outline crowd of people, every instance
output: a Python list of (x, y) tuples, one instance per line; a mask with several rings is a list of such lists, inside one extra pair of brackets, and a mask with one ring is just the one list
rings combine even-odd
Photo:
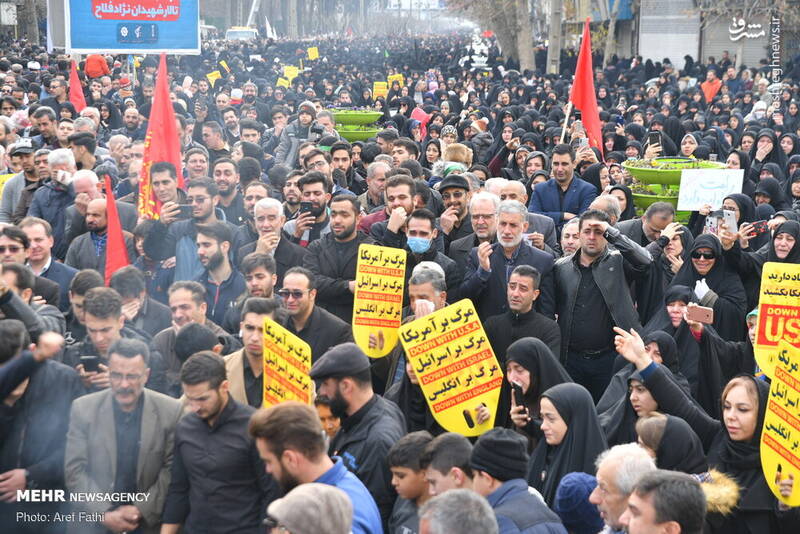
[[(752, 352), (763, 263), (800, 264), (800, 78), (789, 64), (782, 81), (771, 80), (768, 65), (740, 66), (727, 54), (675, 68), (671, 62), (618, 57), (594, 71), (603, 147), (590, 147), (579, 116), (564, 122), (575, 56), (567, 52), (560, 76), (518, 70), (488, 41), (485, 61), (476, 61), (473, 35), (314, 41), (320, 53), (287, 82), (282, 67), (304, 60), (309, 41), (204, 42), (202, 55), (169, 57), (170, 97), (179, 134), (183, 166), (154, 160), (143, 177), (147, 124), (153, 104), (157, 58), (146, 57), (130, 72), (126, 56), (89, 55), (80, 63), (80, 87), (69, 87), (69, 59), (24, 42), (9, 43), (0, 58), (0, 165), (7, 175), (0, 199), (0, 524), (3, 532), (389, 534), (525, 533), (772, 533), (800, 531), (800, 509), (788, 507), (771, 492), (761, 466), (759, 445), (770, 386)], [(497, 407), (474, 406), (475, 421), (496, 423), (476, 440), (447, 431), (433, 415), (402, 345), (374, 360), (353, 342), (352, 320), (358, 247), (366, 242), (407, 252), (403, 322), (421, 318), (464, 298), (473, 302), (505, 377)], [(638, 211), (633, 196), (639, 186), (622, 163), (662, 156), (715, 159), (744, 172), (743, 190), (682, 220), (671, 202), (656, 202)], [(274, 320), (311, 346), (316, 396), (312, 407), (292, 401), (264, 408), (264, 319)], [(350, 143), (336, 126), (337, 108), (380, 111), (375, 137)], [(105, 279), (110, 219), (119, 219), (130, 263)], [(158, 218), (142, 218), (139, 188), (147, 178), (158, 205)], [(736, 223), (710, 231), (706, 220), (719, 208), (733, 212)], [(36, 499), (39, 490), (102, 495), (96, 499)], [(776, 473), (775, 482), (784, 498), (799, 490), (792, 477)], [(386, 95), (372, 95), (373, 83), (397, 74)], [(78, 111), (69, 97), (82, 90), (87, 106)], [(714, 317), (703, 324), (694, 312), (711, 307)]]

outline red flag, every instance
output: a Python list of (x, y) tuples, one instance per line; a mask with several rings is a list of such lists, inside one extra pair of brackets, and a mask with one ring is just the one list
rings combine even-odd
[(166, 161), (172, 163), (176, 167), (178, 184), (181, 189), (185, 186), (182, 173), (181, 142), (176, 124), (174, 111), (169, 95), (169, 85), (166, 61), (166, 55), (161, 53), (158, 73), (145, 141), (143, 164), (139, 186), (139, 195), (138, 210), (141, 217), (149, 219), (156, 219), (160, 210), (160, 203), (155, 196), (151, 183), (150, 168), (153, 163)]
[(73, 59), (71, 62), (71, 68), (69, 80), (69, 100), (73, 105), (79, 114), (83, 109), (87, 107), (83, 93), (83, 89), (78, 76), (76, 63)]
[(590, 20), (587, 16), (584, 28), (580, 50), (577, 63), (574, 82), (571, 91), (570, 100), (575, 108), (581, 111), (581, 118), (586, 131), (590, 146), (597, 148), (603, 153), (600, 119), (597, 104), (593, 78), (592, 56), (590, 38)]
[(128, 256), (127, 249), (111, 185), (111, 178), (107, 175), (104, 181), (106, 195), (107, 217), (107, 237), (106, 246), (105, 283), (108, 287), (112, 275), (117, 270), (130, 264)]

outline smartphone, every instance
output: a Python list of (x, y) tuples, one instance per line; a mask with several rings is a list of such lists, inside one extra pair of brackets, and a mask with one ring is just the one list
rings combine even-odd
[(98, 356), (94, 355), (84, 355), (80, 357), (80, 362), (83, 366), (85, 372), (99, 372), (99, 368), (100, 360)]
[(578, 148), (582, 148), (583, 147), (588, 146), (589, 142), (588, 138), (584, 137), (580, 137), (582, 138), (578, 138)]
[(648, 132), (647, 139), (647, 144), (650, 146), (661, 145), (661, 136), (659, 131)]
[(760, 220), (752, 223), (753, 231), (750, 237), (754, 237), (766, 233), (768, 230), (768, 221), (764, 220)]
[(188, 219), (192, 217), (192, 204), (179, 204), (179, 218), (184, 219)]
[(698, 306), (696, 307), (687, 307), (687, 318), (690, 320), (705, 324), (712, 324), (714, 320), (714, 313), (713, 308), (707, 307)]
[(585, 129), (581, 120), (579, 119), (574, 121), (573, 126), (574, 130), (577, 131), (585, 132)]
[(736, 232), (738, 228), (736, 221), (735, 212), (731, 210), (722, 210), (723, 219), (723, 223), (727, 226), (727, 230), (731, 232)]
[(521, 385), (515, 382), (510, 382), (513, 393), (513, 398), (514, 402), (518, 405), (523, 405), (523, 393)]
[(620, 116), (617, 116), (615, 120), (615, 121), (617, 125), (623, 126), (625, 125), (625, 121), (624, 117)]
[(299, 211), (301, 213), (311, 212), (313, 208), (313, 206), (312, 202), (302, 201), (304, 202), (300, 202), (300, 206)]

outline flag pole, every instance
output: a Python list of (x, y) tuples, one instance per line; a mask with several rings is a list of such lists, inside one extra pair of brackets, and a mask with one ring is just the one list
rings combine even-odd
[(569, 117), (572, 111), (573, 105), (572, 101), (570, 100), (567, 105), (564, 122), (559, 143), (562, 144), (564, 143)]

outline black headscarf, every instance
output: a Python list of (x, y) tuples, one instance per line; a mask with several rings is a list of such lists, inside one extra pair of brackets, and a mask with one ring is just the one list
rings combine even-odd
[(722, 200), (730, 199), (735, 203), (736, 203), (739, 209), (739, 217), (738, 224), (740, 225), (746, 222), (750, 223), (755, 221), (755, 204), (749, 196), (739, 193), (731, 194), (727, 196)]
[(552, 505), (559, 482), (567, 473), (574, 472), (595, 473), (594, 463), (597, 456), (607, 448), (605, 437), (599, 423), (592, 396), (584, 387), (573, 383), (564, 383), (551, 388), (542, 395), (550, 400), (568, 427), (567, 431), (561, 443), (554, 446), (549, 446), (545, 440), (541, 440), (532, 454), (529, 465), (528, 484), (539, 490), (548, 505)]
[(580, 176), (586, 182), (594, 186), (597, 192), (597, 195), (600, 195), (604, 192), (601, 183), (600, 171), (605, 167), (605, 163), (595, 163), (586, 168)]
[(637, 438), (635, 428), (638, 417), (630, 401), (630, 382), (634, 380), (644, 384), (644, 381), (638, 372), (633, 372), (627, 378), (624, 389), (618, 397), (616, 402), (607, 410), (598, 414), (598, 419), (607, 439), (608, 446), (611, 447), (621, 444), (635, 442)]
[(516, 341), (509, 346), (506, 352), (506, 362), (515, 361), (530, 373), (531, 382), (525, 395), (525, 399), (531, 413), (538, 414), (539, 410), (538, 402), (543, 393), (558, 384), (572, 382), (571, 378), (567, 372), (546, 344), (538, 338), (526, 337)]
[[(797, 244), (800, 239), (800, 223), (791, 220), (783, 223), (776, 229), (769, 243), (769, 248), (767, 254), (767, 261), (772, 262), (789, 263), (800, 264), (800, 245)], [(777, 236), (782, 233), (786, 233), (794, 237), (796, 243), (785, 259), (779, 259), (775, 251), (774, 242)]]
[(709, 288), (719, 296), (713, 306), (714, 310), (714, 318), (713, 327), (723, 339), (734, 341), (743, 341), (746, 335), (745, 322), (745, 316), (747, 305), (746, 293), (738, 273), (726, 265), (721, 243), (714, 234), (702, 234), (696, 238), (690, 252), (694, 252), (702, 248), (708, 248), (714, 253), (716, 260), (709, 272), (704, 275), (699, 274), (695, 268), (691, 258), (685, 262), (673, 279), (672, 284), (686, 286), (694, 290), (697, 281), (704, 278)]
[(627, 201), (625, 210), (620, 214), (619, 221), (622, 221), (632, 219), (636, 216), (636, 212), (631, 189), (627, 186), (622, 184), (618, 184), (611, 187), (609, 192), (613, 192), (615, 190), (619, 190), (623, 192), (625, 196)]
[(656, 454), (656, 464), (660, 469), (684, 472), (688, 474), (699, 474), (708, 471), (708, 465), (701, 440), (686, 421), (676, 416), (667, 415), (667, 420), (663, 435)]
[(767, 177), (760, 180), (758, 184), (756, 184), (755, 193), (756, 195), (760, 194), (770, 197), (769, 204), (777, 211), (787, 209), (791, 209), (791, 205), (784, 195), (783, 189), (778, 179), (771, 177)]

